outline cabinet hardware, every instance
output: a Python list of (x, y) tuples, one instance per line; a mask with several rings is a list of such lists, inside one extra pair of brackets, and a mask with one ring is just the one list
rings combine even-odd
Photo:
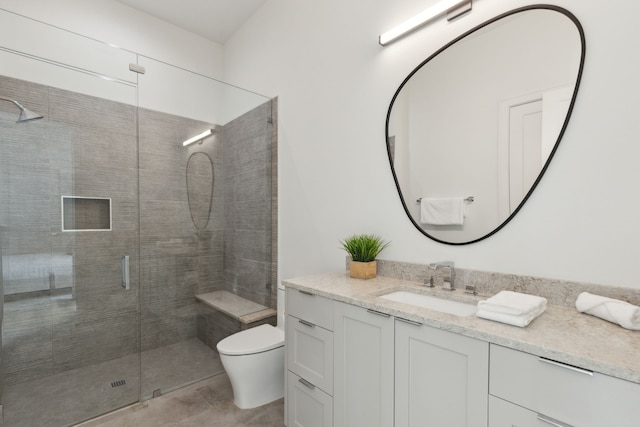
[(556, 427), (571, 427), (570, 425), (566, 424), (554, 419), (545, 416), (541, 414), (537, 414), (537, 418), (538, 420), (553, 426)]
[(298, 319), (299, 323), (300, 323), (308, 327), (310, 327), (312, 328), (316, 326), (314, 324), (304, 320), (300, 319)]
[(316, 388), (315, 387), (313, 384), (306, 380), (302, 378), (299, 378), (299, 382), (308, 388), (312, 390)]
[(302, 290), (297, 290), (301, 293), (309, 296), (313, 296), (314, 294), (310, 292)]
[(422, 326), (422, 323), (415, 321), (399, 317), (396, 317), (396, 320), (398, 320), (411, 325), (418, 326)]
[(540, 357), (537, 359), (541, 362), (549, 364), (577, 372), (583, 374), (591, 376), (593, 376), (593, 372), (589, 370), (582, 368), (566, 364), (549, 359), (542, 357)]
[(367, 309), (367, 312), (372, 314), (388, 318), (391, 316), (389, 314), (385, 313), (370, 309)]

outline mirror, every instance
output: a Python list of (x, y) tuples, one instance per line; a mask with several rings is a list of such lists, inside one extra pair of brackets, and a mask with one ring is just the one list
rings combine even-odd
[(419, 65), (402, 83), (392, 99), (387, 116), (386, 131), (388, 154), (397, 188), (406, 213), (417, 228), (428, 237), (442, 243), (458, 245), (476, 242), (494, 234), (516, 215), (538, 183), (549, 164), (567, 126), (579, 86), (585, 55), (584, 31), (576, 18), (566, 10), (553, 6), (531, 6), (507, 12), (473, 29), (449, 43)]
[(212, 160), (207, 153), (199, 152), (194, 152), (188, 159), (186, 169), (187, 193), (188, 203), (189, 209), (193, 224), (197, 230), (205, 230), (210, 220), (212, 207), (214, 186), (214, 168)]

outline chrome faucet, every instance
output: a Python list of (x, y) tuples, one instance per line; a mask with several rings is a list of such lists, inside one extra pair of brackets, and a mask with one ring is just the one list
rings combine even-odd
[[(455, 276), (454, 261), (443, 261), (429, 264), (429, 269), (434, 271), (429, 280), (429, 283), (432, 288), (435, 285), (439, 278), (442, 278), (442, 289), (451, 291), (455, 290), (454, 283)], [(444, 271), (444, 276), (440, 276), (439, 271)]]

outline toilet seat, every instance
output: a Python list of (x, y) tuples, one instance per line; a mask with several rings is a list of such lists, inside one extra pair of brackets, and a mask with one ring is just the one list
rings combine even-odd
[(227, 355), (245, 355), (263, 352), (277, 348), (284, 345), (284, 331), (269, 324), (262, 325), (238, 332), (220, 341), (216, 346), (219, 353)]

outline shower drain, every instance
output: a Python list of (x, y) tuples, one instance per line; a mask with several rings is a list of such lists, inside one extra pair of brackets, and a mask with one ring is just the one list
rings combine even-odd
[(111, 383), (111, 387), (116, 388), (114, 387), (122, 386), (126, 384), (126, 380), (122, 379), (121, 380), (115, 381)]

